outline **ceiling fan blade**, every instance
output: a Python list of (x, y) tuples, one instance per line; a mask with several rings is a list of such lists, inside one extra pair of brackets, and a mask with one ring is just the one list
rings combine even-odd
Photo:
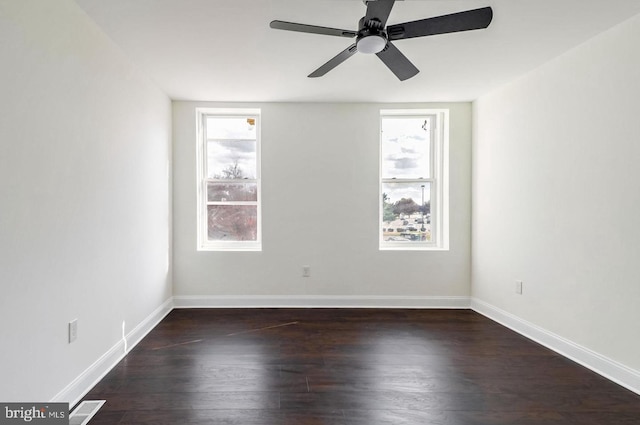
[(385, 25), (395, 2), (395, 0), (371, 0), (367, 2), (367, 9), (365, 17), (365, 22), (375, 19), (381, 22), (381, 26), (383, 29)]
[(275, 20), (270, 23), (270, 27), (274, 29), (293, 31), (317, 34), (326, 35), (346, 37), (351, 38), (355, 37), (357, 33), (353, 31), (333, 28), (309, 25)]
[(357, 47), (355, 43), (346, 49), (327, 62), (308, 76), (308, 77), (313, 78), (320, 77), (324, 75), (353, 55), (357, 52)]
[(395, 75), (402, 81), (410, 78), (416, 75), (420, 71), (399, 51), (393, 44), (389, 42), (384, 50), (376, 54)]
[(389, 40), (397, 40), (418, 37), (472, 30), (487, 28), (492, 21), (493, 15), (492, 7), (487, 7), (478, 9), (430, 18), (394, 25), (388, 26), (387, 29)]

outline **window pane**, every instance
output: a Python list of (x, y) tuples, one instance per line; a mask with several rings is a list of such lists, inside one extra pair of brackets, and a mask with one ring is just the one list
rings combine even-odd
[(421, 118), (383, 118), (381, 123), (382, 135), (382, 178), (430, 178), (430, 134), (429, 127), (431, 123), (429, 119)]
[(432, 237), (431, 226), (431, 183), (389, 183), (382, 185), (382, 208), (383, 214), (381, 226), (384, 241), (419, 242), (430, 242)]
[(207, 177), (215, 179), (240, 179), (244, 178), (255, 179), (257, 176), (257, 143), (254, 141), (207, 141)]
[(255, 118), (247, 117), (208, 117), (206, 121), (207, 139), (243, 139), (256, 140), (256, 122)]
[(244, 206), (230, 205), (228, 206), (212, 205), (207, 206), (208, 220), (208, 239), (211, 241), (253, 241), (257, 240), (257, 206)]
[(219, 202), (242, 201), (257, 201), (257, 183), (213, 183), (209, 182), (207, 185), (207, 198), (209, 202)]

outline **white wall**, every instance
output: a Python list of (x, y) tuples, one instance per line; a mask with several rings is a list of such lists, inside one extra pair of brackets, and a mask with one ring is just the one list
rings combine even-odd
[[(636, 17), (589, 41), (504, 88), (482, 97), (474, 103), (472, 288), (474, 297), (627, 367), (640, 371), (640, 282), (638, 264), (640, 257), (640, 110), (639, 106), (640, 92), (640, 17)], [(515, 295), (514, 280), (524, 281), (524, 294)]]
[[(173, 102), (174, 132), (174, 295), (179, 296), (327, 295), (346, 296), (470, 296), (470, 176), (471, 104), (424, 105), (275, 103), (230, 105), (188, 102)], [(392, 107), (451, 108), (451, 201), (450, 252), (379, 252), (378, 247), (378, 227), (379, 109)], [(196, 155), (195, 110), (198, 106), (221, 107), (230, 106), (262, 108), (263, 252), (196, 252)], [(302, 265), (311, 265), (311, 278), (302, 278)]]
[[(169, 169), (171, 126), (170, 99), (143, 77), (71, 0), (0, 0), (0, 323), (0, 401), (49, 401), (122, 339), (122, 320), (130, 331), (172, 295), (169, 267)], [(79, 339), (72, 344), (67, 344), (67, 322), (78, 318)]]

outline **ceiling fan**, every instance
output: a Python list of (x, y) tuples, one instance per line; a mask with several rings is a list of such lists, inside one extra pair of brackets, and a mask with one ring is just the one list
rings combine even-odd
[(375, 53), (390, 70), (402, 81), (415, 76), (419, 71), (400, 51), (392, 42), (410, 38), (450, 33), (487, 28), (492, 21), (493, 13), (491, 7), (487, 7), (398, 24), (385, 26), (388, 18), (396, 0), (363, 0), (366, 6), (366, 15), (359, 20), (358, 31), (354, 31), (274, 20), (270, 23), (270, 27), (276, 29), (351, 38), (356, 38), (356, 42), (307, 76), (313, 78), (322, 76), (358, 52), (369, 54)]

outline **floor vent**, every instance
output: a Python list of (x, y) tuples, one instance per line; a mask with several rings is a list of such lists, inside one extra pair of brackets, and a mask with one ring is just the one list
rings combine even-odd
[(87, 400), (80, 403), (73, 412), (69, 415), (70, 425), (84, 425), (88, 424), (90, 420), (98, 411), (107, 400)]

